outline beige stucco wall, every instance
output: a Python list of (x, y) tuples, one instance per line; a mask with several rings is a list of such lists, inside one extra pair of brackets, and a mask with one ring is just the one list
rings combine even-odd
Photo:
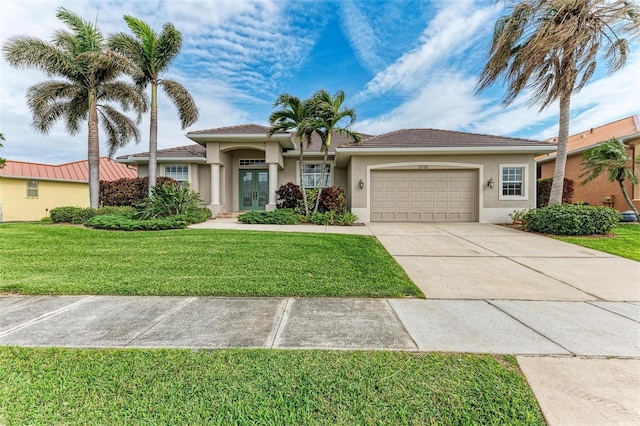
[(32, 179), (8, 178), (1, 177), (0, 182), (0, 203), (2, 212), (1, 221), (37, 221), (47, 216), (52, 208), (66, 206), (90, 207), (88, 183), (78, 182), (56, 181), (39, 180), (38, 198), (27, 198), (27, 182)]
[[(533, 155), (527, 154), (516, 154), (504, 155), (493, 154), (489, 155), (432, 155), (404, 156), (399, 155), (373, 156), (352, 156), (346, 189), (350, 194), (350, 207), (355, 214), (362, 216), (361, 220), (367, 220), (369, 206), (368, 201), (370, 172), (381, 165), (395, 165), (389, 168), (409, 168), (418, 169), (425, 166), (431, 169), (438, 168), (445, 169), (449, 168), (472, 169), (478, 171), (479, 213), (481, 222), (509, 222), (508, 212), (535, 206), (535, 163)], [(525, 166), (526, 180), (526, 200), (500, 200), (500, 165), (501, 165)], [(487, 186), (487, 182), (491, 177), (496, 182), (493, 190)], [(364, 189), (359, 189), (359, 181), (362, 177), (365, 184)]]

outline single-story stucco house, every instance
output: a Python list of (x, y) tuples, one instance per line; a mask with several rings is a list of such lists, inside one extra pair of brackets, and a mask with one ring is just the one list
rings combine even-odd
[[(604, 173), (597, 178), (584, 185), (580, 185), (584, 178), (580, 176), (584, 171), (581, 165), (584, 153), (588, 150), (613, 137), (620, 139), (627, 147), (628, 156), (632, 158), (640, 158), (640, 114), (636, 114), (571, 135), (568, 140), (567, 159), (565, 167), (565, 178), (573, 180), (574, 184), (573, 202), (583, 202), (592, 205), (603, 205), (613, 207), (621, 211), (629, 209), (620, 189), (618, 182), (613, 182), (608, 179), (608, 173)], [(537, 158), (538, 178), (549, 178), (553, 177), (555, 165), (555, 151)], [(636, 208), (640, 208), (640, 185), (634, 185), (626, 178), (624, 185)], [(636, 176), (640, 175), (640, 166), (635, 163), (634, 168)], [(548, 141), (555, 143), (557, 139), (552, 139)]]
[[(66, 206), (90, 207), (88, 176), (88, 161), (86, 160), (54, 165), (19, 161), (7, 160), (5, 166), (0, 169), (0, 221), (35, 221), (47, 216), (52, 208)], [(137, 176), (136, 170), (123, 164), (118, 163), (107, 157), (101, 157), (99, 169), (100, 173), (100, 180), (113, 181), (123, 178), (133, 178)]]
[[(433, 129), (403, 129), (376, 136), (364, 135), (361, 142), (355, 146), (338, 135), (334, 136), (329, 156), (329, 171), (327, 185), (341, 186), (345, 189), (348, 207), (362, 222), (381, 221), (438, 222), (449, 221), (492, 223), (510, 222), (509, 214), (516, 210), (535, 206), (536, 192), (535, 178), (536, 168), (535, 157), (555, 151), (555, 145), (540, 141)], [(254, 124), (242, 125), (189, 132), (186, 136), (196, 144), (158, 150), (158, 175), (171, 177), (181, 182), (188, 182), (191, 188), (200, 193), (204, 202), (214, 214), (252, 210), (271, 210), (276, 208), (276, 191), (281, 185), (291, 182), (298, 184), (304, 178), (306, 186), (311, 186), (320, 179), (322, 156), (317, 139), (305, 150), (304, 171), (300, 177), (299, 148), (293, 132), (278, 133), (267, 139), (268, 127)], [(148, 152), (117, 157), (118, 162), (137, 165), (139, 177), (148, 175)]]

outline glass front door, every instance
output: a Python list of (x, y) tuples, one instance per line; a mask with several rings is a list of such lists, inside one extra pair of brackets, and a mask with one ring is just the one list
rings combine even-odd
[(240, 181), (239, 190), (239, 198), (240, 210), (265, 210), (265, 207), (268, 202), (268, 170), (239, 170)]

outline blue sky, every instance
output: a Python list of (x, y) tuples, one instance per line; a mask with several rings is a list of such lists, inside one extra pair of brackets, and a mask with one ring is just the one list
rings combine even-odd
[[(159, 32), (164, 22), (172, 22), (183, 34), (183, 50), (166, 76), (182, 82), (192, 94), (200, 109), (200, 120), (185, 131), (181, 129), (175, 111), (166, 98), (161, 97), (159, 109), (159, 148), (166, 148), (191, 143), (184, 135), (188, 131), (248, 123), (267, 124), (275, 98), (284, 91), (304, 99), (320, 88), (333, 92), (344, 90), (347, 96), (345, 104), (356, 109), (358, 116), (355, 129), (364, 133), (379, 134), (403, 128), (435, 128), (541, 139), (555, 136), (557, 129), (557, 104), (540, 113), (523, 97), (507, 108), (501, 107), (502, 87), (496, 86), (478, 96), (474, 95), (474, 87), (486, 56), (494, 22), (505, 10), (502, 2), (465, 0), (437, 1), (403, 0), (286, 1), (280, 0), (174, 1), (54, 1), (4, 0), (0, 10), (0, 41), (2, 45), (12, 36), (25, 34), (49, 40), (55, 30), (64, 28), (55, 16), (57, 6), (64, 6), (88, 20), (96, 20), (104, 35), (128, 30), (121, 17), (126, 14), (141, 18)], [(59, 124), (48, 135), (34, 134), (24, 95), (30, 86), (47, 78), (40, 71), (10, 68), (3, 59), (0, 63), (0, 131), (7, 137), (0, 155), (11, 160), (56, 163), (86, 159), (86, 132), (71, 138)], [(635, 40), (627, 66), (623, 70), (607, 76), (602, 68), (589, 85), (573, 98), (571, 134), (640, 112), (640, 42)], [(149, 124), (146, 116), (141, 125), (142, 140), (139, 145), (132, 144), (117, 152), (116, 156), (147, 150)]]

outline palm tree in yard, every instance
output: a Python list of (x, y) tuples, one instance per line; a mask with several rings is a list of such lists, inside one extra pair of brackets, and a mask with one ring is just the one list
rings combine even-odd
[(350, 129), (351, 125), (356, 119), (356, 113), (355, 109), (343, 107), (345, 96), (344, 92), (340, 90), (333, 96), (323, 89), (321, 89), (314, 94), (308, 101), (311, 118), (305, 122), (305, 129), (316, 131), (320, 136), (322, 143), (322, 149), (324, 154), (321, 172), (321, 177), (318, 189), (318, 193), (314, 209), (315, 214), (318, 210), (322, 190), (325, 184), (328, 159), (328, 154), (332, 140), (332, 134), (337, 133), (346, 136), (351, 142), (356, 143), (360, 142), (361, 138), (359, 134)]
[(583, 88), (595, 72), (598, 59), (606, 62), (609, 72), (614, 72), (625, 65), (629, 51), (628, 42), (623, 36), (633, 37), (638, 34), (640, 23), (640, 9), (636, 3), (625, 0), (522, 0), (510, 7), (510, 13), (497, 19), (488, 58), (477, 86), (478, 94), (499, 80), (506, 82), (507, 93), (504, 99), (505, 106), (511, 103), (524, 91), (530, 90), (530, 103), (540, 105), (540, 111), (559, 100), (559, 118), (558, 147), (549, 204), (561, 204), (568, 141), (571, 95)]
[(281, 107), (281, 109), (273, 112), (269, 117), (270, 127), (267, 137), (269, 138), (279, 132), (287, 132), (296, 128), (296, 137), (299, 147), (299, 162), (301, 182), (301, 189), (305, 211), (305, 214), (308, 218), (309, 214), (305, 184), (303, 177), (304, 167), (304, 149), (306, 144), (307, 148), (311, 143), (311, 137), (315, 129), (305, 124), (310, 119), (307, 101), (301, 101), (298, 97), (286, 93), (279, 95), (273, 107)]
[(150, 130), (149, 143), (149, 194), (155, 185), (157, 173), (157, 136), (158, 128), (157, 107), (158, 86), (162, 87), (165, 93), (177, 109), (183, 129), (195, 123), (199, 116), (199, 111), (191, 95), (183, 85), (173, 80), (160, 78), (161, 74), (167, 70), (180, 51), (182, 44), (182, 35), (170, 22), (163, 25), (162, 33), (158, 34), (148, 25), (144, 22), (131, 16), (124, 16), (124, 20), (135, 36), (122, 33), (113, 34), (109, 39), (109, 44), (111, 48), (129, 58), (138, 68), (133, 77), (137, 86), (143, 89), (149, 84), (151, 88)]
[[(638, 211), (628, 194), (624, 185), (625, 179), (629, 179), (634, 185), (638, 185), (638, 180), (633, 171), (634, 161), (632, 157), (628, 155), (627, 148), (622, 141), (616, 138), (612, 138), (585, 152), (583, 157), (583, 161), (581, 165), (584, 171), (579, 177), (586, 177), (581, 183), (584, 185), (604, 173), (608, 174), (608, 179), (612, 182), (617, 181), (622, 192), (624, 198), (632, 211), (639, 217)], [(640, 165), (640, 157), (634, 162)]]
[[(4, 58), (13, 66), (40, 69), (51, 77), (60, 77), (62, 80), (48, 80), (34, 85), (28, 90), (27, 101), (33, 115), (33, 128), (46, 135), (58, 120), (64, 121), (68, 132), (73, 136), (81, 131), (81, 123), (88, 121), (88, 151), (90, 207), (99, 208), (99, 124), (106, 135), (110, 155), (133, 139), (138, 142), (140, 137), (137, 124), (147, 107), (147, 99), (133, 85), (117, 80), (119, 76), (130, 71), (131, 63), (121, 56), (112, 52), (107, 52), (104, 37), (96, 25), (86, 21), (61, 6), (56, 15), (69, 29), (56, 31), (51, 42), (28, 36), (17, 36), (10, 39), (3, 47)], [(115, 108), (112, 103), (118, 104), (124, 113), (133, 110), (138, 114), (135, 122)]]

